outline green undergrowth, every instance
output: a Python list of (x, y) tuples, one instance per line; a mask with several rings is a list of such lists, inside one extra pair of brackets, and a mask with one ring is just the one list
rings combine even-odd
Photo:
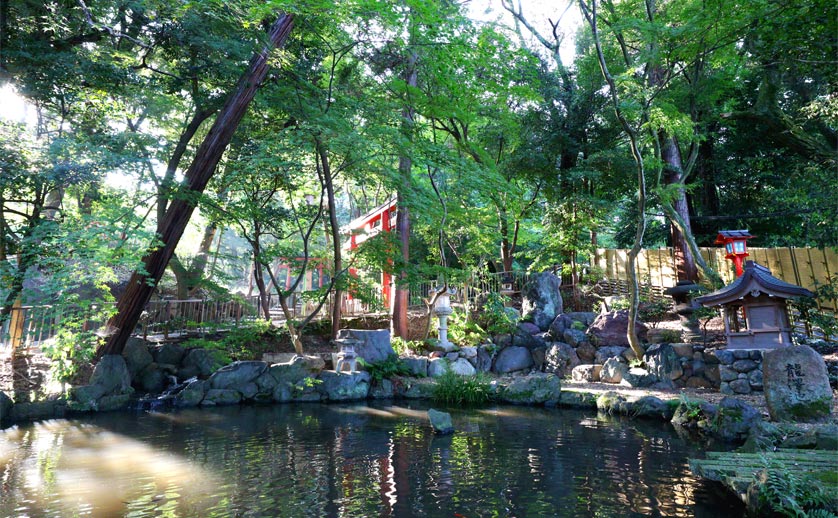
[(460, 376), (449, 369), (441, 376), (435, 379), (436, 383), (433, 389), (432, 398), (434, 402), (450, 405), (473, 406), (482, 405), (493, 401), (494, 395), (490, 384), (492, 379), (482, 372), (472, 376)]
[(388, 379), (397, 376), (410, 376), (411, 372), (404, 362), (397, 355), (390, 355), (386, 360), (371, 364), (358, 357), (358, 363), (369, 373), (372, 380), (375, 384), (380, 384), (384, 379)]
[[(835, 488), (835, 479), (833, 472), (831, 480), (823, 480), (830, 477), (830, 473), (826, 472), (810, 475), (800, 475), (786, 468), (781, 464), (766, 461), (757, 483), (757, 496), (760, 508), (769, 510), (779, 516), (805, 518), (837, 518), (838, 503), (833, 492)], [(824, 487), (829, 486), (830, 490)]]
[(192, 338), (183, 342), (182, 346), (186, 348), (201, 348), (207, 350), (216, 362), (225, 365), (234, 361), (255, 360), (261, 359), (263, 353), (272, 351), (276, 349), (276, 344), (288, 339), (287, 329), (273, 327), (267, 320), (257, 320), (242, 324), (238, 327), (233, 329), (214, 339), (204, 338)]

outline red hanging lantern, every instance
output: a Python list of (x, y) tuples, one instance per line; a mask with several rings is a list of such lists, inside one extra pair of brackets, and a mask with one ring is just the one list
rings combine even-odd
[(730, 260), (734, 263), (736, 276), (737, 278), (741, 276), (743, 272), (743, 268), (744, 258), (750, 256), (747, 252), (747, 240), (753, 237), (747, 230), (723, 230), (718, 233), (715, 244), (721, 244), (725, 246), (726, 253), (725, 258)]

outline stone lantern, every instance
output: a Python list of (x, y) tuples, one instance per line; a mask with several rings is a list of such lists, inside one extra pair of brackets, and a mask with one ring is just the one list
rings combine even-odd
[(725, 246), (726, 255), (725, 258), (731, 260), (735, 267), (736, 277), (740, 277), (743, 273), (743, 264), (744, 258), (750, 256), (747, 252), (747, 240), (754, 237), (746, 230), (721, 230), (717, 236), (715, 244), (721, 244)]
[(435, 299), (433, 312), (439, 318), (439, 345), (444, 351), (449, 351), (455, 347), (447, 338), (447, 319), (453, 312), (450, 302), (450, 297), (456, 294), (456, 289), (447, 285), (444, 286), (432, 288), (430, 292), (431, 299)]

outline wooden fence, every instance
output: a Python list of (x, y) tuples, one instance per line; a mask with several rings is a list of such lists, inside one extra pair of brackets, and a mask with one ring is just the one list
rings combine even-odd
[[(817, 286), (828, 284), (838, 276), (838, 253), (832, 249), (806, 248), (754, 248), (748, 247), (749, 259), (769, 268), (774, 276), (786, 282), (798, 285), (814, 291)], [(674, 254), (672, 247), (662, 249), (643, 249), (637, 258), (637, 269), (639, 281), (647, 285), (665, 288), (673, 286), (677, 283)], [(611, 281), (627, 281), (628, 250), (620, 249), (596, 249), (594, 265), (602, 271), (605, 279)], [(715, 247), (700, 248), (701, 253), (708, 265), (718, 272), (726, 284), (734, 281), (734, 272), (732, 262), (724, 258), (725, 252), (723, 248)], [(838, 312), (838, 300), (821, 301), (821, 308)]]

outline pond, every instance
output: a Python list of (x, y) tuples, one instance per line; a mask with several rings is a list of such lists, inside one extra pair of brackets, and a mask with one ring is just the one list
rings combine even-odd
[(606, 417), (587, 412), (523, 407), (496, 407), (480, 409), (450, 409), (457, 432), (453, 436), (435, 437), (427, 423), (427, 404), (398, 402), (351, 405), (306, 405), (248, 406), (189, 410), (167, 413), (115, 413), (21, 425), (0, 431), (0, 516), (261, 517), (516, 517), (743, 516), (740, 504), (713, 492), (690, 475), (686, 458), (700, 454), (699, 445), (682, 440), (668, 424)]

